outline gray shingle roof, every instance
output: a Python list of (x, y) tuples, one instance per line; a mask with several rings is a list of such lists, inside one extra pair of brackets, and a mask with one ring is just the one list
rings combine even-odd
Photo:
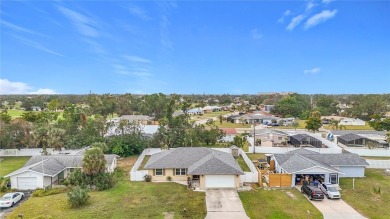
[(347, 141), (347, 142), (356, 140), (365, 138), (356, 134), (351, 133), (347, 133), (349, 134), (342, 135), (337, 138), (340, 139)]
[(236, 162), (232, 155), (229, 153), (219, 151), (208, 148), (200, 147), (181, 147), (162, 152), (152, 155), (148, 161), (145, 165), (144, 169), (150, 169), (183, 168), (188, 168), (188, 174), (201, 174), (205, 175), (210, 174), (216, 174), (227, 175), (229, 174), (240, 175), (244, 174), (242, 170)]
[[(47, 175), (52, 176), (57, 174), (66, 168), (82, 168), (82, 162), (83, 156), (77, 155), (37, 155), (39, 156), (34, 156), (29, 159), (23, 167), (5, 176), (15, 175), (22, 172), (29, 171), (33, 171)], [(111, 165), (117, 155), (111, 154), (107, 154), (109, 155), (104, 155), (107, 162), (107, 166)]]
[(320, 167), (335, 171), (336, 172), (340, 172), (334, 167), (345, 166), (367, 166), (368, 164), (365, 160), (358, 155), (352, 153), (330, 154), (322, 154), (314, 152), (315, 153), (303, 153), (310, 150), (303, 150), (302, 150), (297, 153), (275, 154), (274, 153), (274, 157), (280, 166), (285, 170), (290, 173), (298, 172), (312, 167)]
[(285, 154), (320, 154), (317, 152), (313, 151), (302, 148), (300, 148), (298, 149), (289, 151)]

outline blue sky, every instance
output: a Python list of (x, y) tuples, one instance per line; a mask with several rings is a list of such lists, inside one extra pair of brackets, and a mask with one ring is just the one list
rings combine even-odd
[(390, 1), (323, 1), (117, 1), (2, 1), (0, 7), (1, 47), (0, 94), (56, 93), (64, 94), (107, 93), (153, 93), (157, 92), (187, 94), (255, 94), (259, 92), (277, 92), (290, 91), (309, 94), (316, 93), (334, 94), (351, 93), (390, 93)]

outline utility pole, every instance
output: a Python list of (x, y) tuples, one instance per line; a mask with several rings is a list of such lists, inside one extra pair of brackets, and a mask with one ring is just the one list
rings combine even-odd
[(256, 143), (256, 139), (255, 126), (255, 122), (253, 119), (254, 123), (253, 121), (253, 126), (254, 136), (253, 134), (254, 142), (253, 147), (254, 147), (253, 151), (254, 155), (256, 152), (255, 151)]

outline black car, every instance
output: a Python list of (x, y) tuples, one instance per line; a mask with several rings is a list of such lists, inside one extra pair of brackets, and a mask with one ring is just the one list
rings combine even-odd
[(311, 201), (312, 200), (314, 199), (316, 200), (320, 200), (324, 199), (324, 195), (322, 191), (319, 188), (311, 186), (302, 186), (301, 188), (301, 192), (307, 195)]

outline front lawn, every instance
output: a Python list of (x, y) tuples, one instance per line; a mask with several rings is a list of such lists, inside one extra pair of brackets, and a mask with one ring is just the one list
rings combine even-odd
[[(372, 219), (381, 219), (390, 218), (390, 210), (389, 206), (390, 200), (390, 174), (381, 169), (368, 169), (366, 168), (365, 172), (366, 178), (355, 178), (355, 188), (353, 191), (353, 184), (352, 186), (353, 178), (340, 178), (340, 183), (342, 198), (346, 202), (359, 212), (365, 216)], [(374, 189), (380, 189), (380, 194), (375, 194)]]
[[(296, 189), (292, 189), (288, 190), (259, 190), (253, 191), (239, 192), (239, 195), (244, 207), (247, 214), (251, 219), (264, 218), (270, 219), (272, 218), (277, 219), (304, 218), (323, 218), (322, 214)], [(309, 217), (307, 211), (311, 212)]]
[(378, 160), (390, 160), (390, 157), (388, 156), (363, 156), (361, 157), (365, 159)]
[(174, 183), (159, 183), (129, 182), (128, 172), (137, 158), (131, 157), (118, 161), (118, 166), (125, 170), (123, 178), (118, 183), (115, 187), (109, 190), (98, 192), (90, 192), (90, 199), (88, 204), (84, 207), (73, 209), (68, 207), (67, 200), (67, 194), (65, 193), (42, 197), (32, 197), (13, 211), (7, 218), (18, 218), (18, 214), (23, 213), (24, 218), (164, 218), (164, 213), (173, 213), (174, 218), (203, 218), (206, 216), (205, 193), (190, 191), (185, 186)]
[(263, 153), (254, 153), (256, 154), (252, 153), (248, 153), (246, 154), (249, 158), (249, 159), (253, 160), (266, 159), (266, 155)]
[(236, 160), (241, 168), (244, 172), (248, 172), (252, 171), (250, 169), (241, 155), (236, 159)]
[(0, 177), (2, 177), (22, 167), (30, 158), (31, 157), (1, 157), (0, 160)]

